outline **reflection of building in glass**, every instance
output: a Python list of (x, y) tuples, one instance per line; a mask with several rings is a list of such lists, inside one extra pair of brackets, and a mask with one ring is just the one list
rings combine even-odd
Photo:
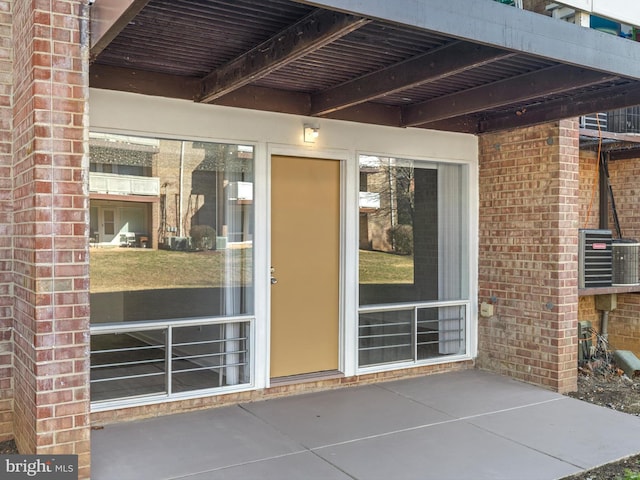
[[(118, 251), (98, 247), (91, 255), (92, 278), (91, 293), (91, 399), (102, 404), (134, 398), (157, 398), (250, 383), (249, 344), (253, 307), (252, 297), (253, 261), (252, 249), (253, 225), (253, 147), (247, 146), (133, 137), (109, 134), (92, 134), (90, 138), (91, 170), (90, 176), (91, 238), (95, 246), (148, 248), (149, 252), (133, 250)], [(170, 271), (170, 278), (158, 279), (160, 271)]]
[(91, 165), (90, 182), (91, 206), (91, 239), (95, 245), (163, 248), (174, 249), (207, 249), (224, 248), (227, 244), (251, 241), (252, 234), (250, 218), (253, 201), (253, 147), (247, 146), (155, 139), (108, 134), (92, 133), (90, 140)]
[(414, 192), (414, 170), (410, 162), (387, 158), (367, 156), (360, 163), (360, 249), (410, 254), (413, 252)]

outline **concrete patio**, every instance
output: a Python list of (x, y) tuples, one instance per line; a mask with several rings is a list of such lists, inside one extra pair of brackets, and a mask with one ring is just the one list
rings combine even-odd
[(596, 406), (487, 372), (472, 370), (303, 395), (107, 426), (92, 433), (92, 479), (97, 480), (225, 479), (356, 479), (361, 480), (398, 479), (492, 479), (556, 479), (632, 455), (640, 452), (640, 418)]

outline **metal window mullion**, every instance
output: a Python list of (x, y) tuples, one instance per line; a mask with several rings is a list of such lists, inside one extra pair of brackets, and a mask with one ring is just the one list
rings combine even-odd
[(412, 333), (413, 355), (413, 361), (416, 362), (418, 358), (418, 340), (417, 336), (418, 320), (418, 309), (416, 306), (413, 311)]
[(166, 375), (165, 379), (166, 383), (166, 391), (168, 396), (172, 396), (172, 335), (173, 327), (169, 325), (166, 330), (166, 353), (165, 357), (166, 367)]

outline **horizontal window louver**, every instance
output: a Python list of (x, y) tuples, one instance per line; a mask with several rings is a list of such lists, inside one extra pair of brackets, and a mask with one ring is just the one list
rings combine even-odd
[(608, 287), (612, 285), (612, 234), (610, 230), (594, 230), (584, 229), (579, 231), (579, 288)]

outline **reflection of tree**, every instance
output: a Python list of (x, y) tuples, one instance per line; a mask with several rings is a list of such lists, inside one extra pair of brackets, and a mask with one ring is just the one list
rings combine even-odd
[[(369, 220), (373, 225), (369, 232), (372, 236), (372, 244), (374, 249), (398, 251), (398, 243), (396, 235), (405, 235), (411, 231), (414, 221), (415, 204), (414, 193), (414, 167), (394, 164), (395, 159), (388, 159), (377, 166), (375, 170), (369, 171), (363, 179), (365, 189), (370, 192), (378, 193), (380, 197), (380, 206), (376, 211), (369, 214)], [(402, 253), (407, 253), (412, 249), (406, 247), (406, 241), (402, 241), (403, 245)], [(408, 240), (412, 243), (412, 239)]]
[(414, 171), (413, 167), (396, 166), (387, 164), (380, 167), (376, 173), (370, 176), (368, 183), (368, 191), (380, 194), (381, 200), (380, 207), (375, 215), (381, 217), (389, 218), (391, 226), (399, 224), (412, 224), (414, 216), (414, 202), (413, 187)]

